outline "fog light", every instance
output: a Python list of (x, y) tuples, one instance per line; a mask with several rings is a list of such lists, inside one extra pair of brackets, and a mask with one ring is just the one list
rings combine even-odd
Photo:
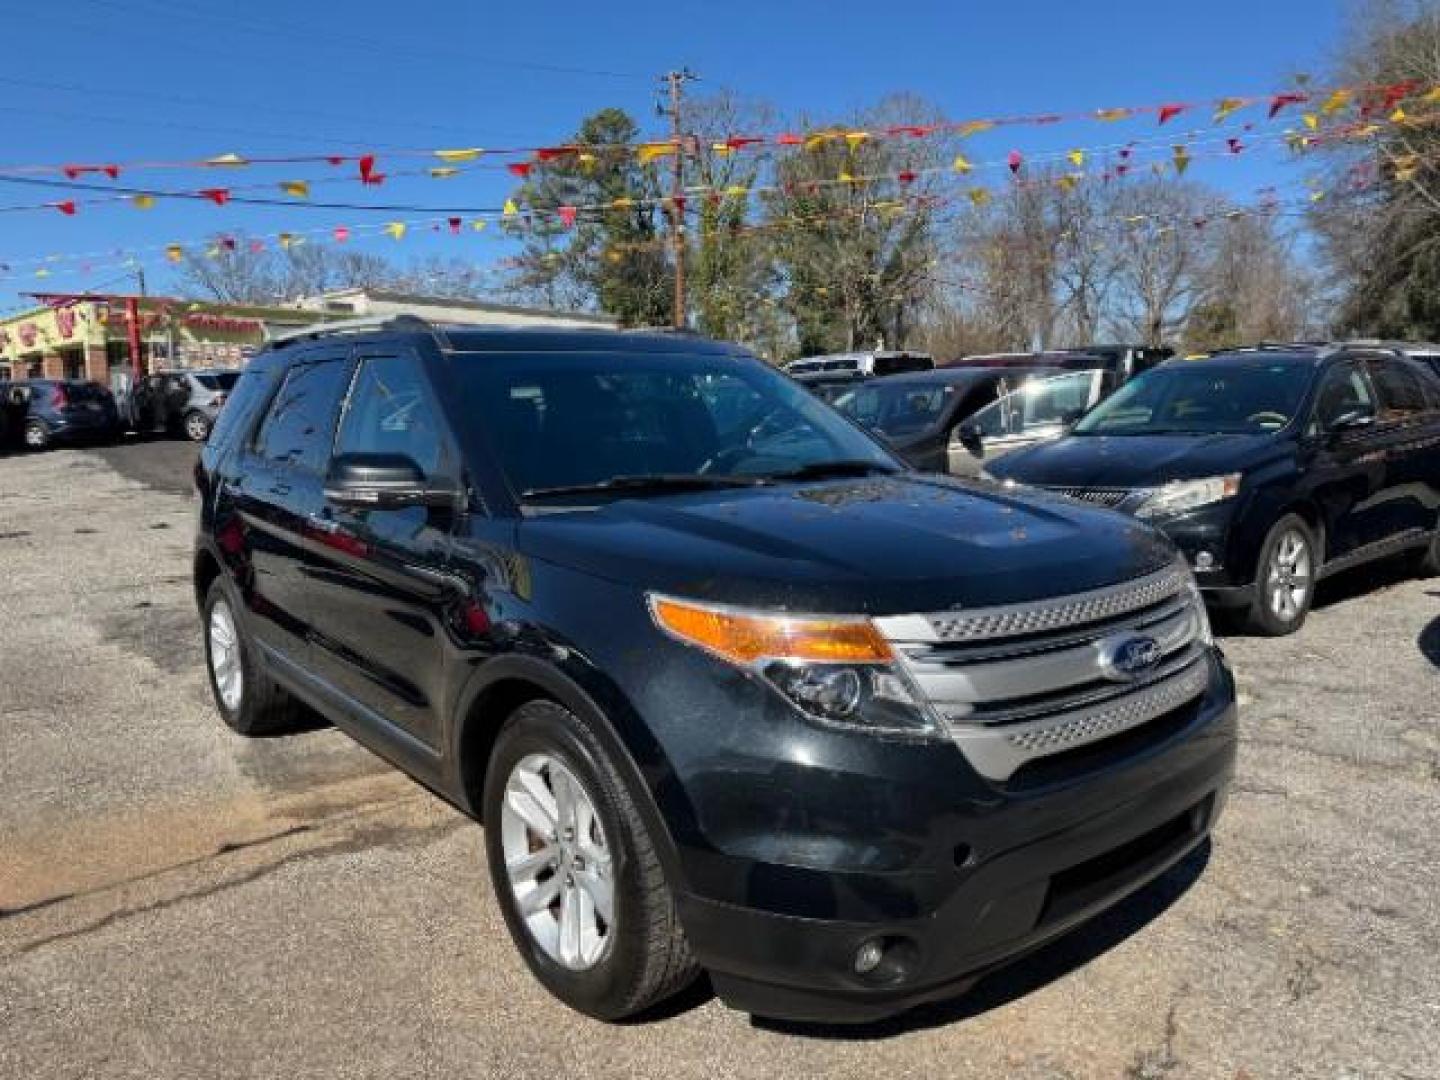
[(885, 955), (884, 944), (879, 940), (871, 940), (862, 945), (856, 954), (854, 962), (854, 969), (858, 974), (865, 975), (870, 974), (878, 968)]
[(1195, 556), (1194, 563), (1195, 570), (1201, 572), (1206, 572), (1214, 569), (1216, 564), (1214, 556), (1209, 551), (1201, 551)]

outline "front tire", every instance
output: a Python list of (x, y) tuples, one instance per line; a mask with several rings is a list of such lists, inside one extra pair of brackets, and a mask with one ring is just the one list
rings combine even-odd
[(26, 448), (32, 451), (38, 451), (46, 449), (50, 442), (50, 430), (43, 420), (31, 419), (26, 421), (23, 431), (23, 441)]
[(227, 726), (239, 734), (251, 737), (283, 733), (303, 726), (300, 704), (280, 687), (258, 663), (255, 650), (244, 631), (237, 615), (238, 607), (221, 576), (210, 585), (203, 608), (205, 654), (212, 692), (218, 710)]
[(202, 413), (198, 411), (191, 411), (185, 416), (182, 427), (185, 435), (191, 442), (202, 443), (208, 439), (212, 426), (210, 420)]
[(1266, 636), (1284, 636), (1299, 631), (1311, 608), (1320, 563), (1318, 547), (1313, 533), (1307, 523), (1297, 515), (1289, 514), (1281, 518), (1271, 530), (1262, 546), (1256, 572), (1255, 593), (1249, 615), (1249, 625), (1255, 631)]
[(511, 936), (535, 977), (555, 996), (575, 1010), (606, 1021), (626, 1018), (683, 989), (697, 974), (654, 844), (630, 792), (595, 733), (570, 711), (548, 700), (524, 704), (505, 722), (488, 764), (483, 801), (486, 852), (493, 886)]

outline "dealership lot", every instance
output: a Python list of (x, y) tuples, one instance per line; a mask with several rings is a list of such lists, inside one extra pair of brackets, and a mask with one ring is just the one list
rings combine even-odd
[(477, 827), (331, 730), (245, 742), (223, 728), (209, 702), (189, 581), (191, 446), (155, 443), (0, 459), (0, 1042), (0, 1076), (786, 1075), (1065, 1076), (1433, 1076), (1440, 1053), (1440, 898), (1440, 581), (1415, 581), (1390, 565), (1329, 583), (1306, 629), (1288, 640), (1227, 639), (1244, 698), (1240, 773), (1213, 847), (1077, 935), (984, 982), (969, 997), (869, 1029), (831, 1029), (751, 1022), (697, 991), (661, 1018), (610, 1028), (567, 1012), (533, 982), (509, 943), (489, 890)]

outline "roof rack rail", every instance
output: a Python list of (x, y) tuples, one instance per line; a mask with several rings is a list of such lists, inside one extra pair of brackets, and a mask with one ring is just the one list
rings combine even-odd
[(434, 323), (410, 313), (399, 313), (386, 315), (361, 317), (320, 323), (273, 336), (266, 344), (270, 348), (280, 348), (302, 341), (318, 339), (332, 334), (359, 333), (390, 330), (395, 331), (407, 330), (431, 333), (440, 349), (450, 349), (450, 343), (442, 329)]

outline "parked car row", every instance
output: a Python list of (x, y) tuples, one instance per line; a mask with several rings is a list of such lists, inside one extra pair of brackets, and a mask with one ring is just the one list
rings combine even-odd
[(29, 450), (43, 450), (55, 444), (110, 441), (127, 430), (143, 434), (162, 433), (204, 443), (240, 373), (229, 369), (185, 370), (153, 373), (142, 380), (137, 388), (125, 390), (118, 396), (100, 383), (79, 380), (34, 378), (0, 383), (0, 448), (19, 444)]
[[(918, 468), (977, 476), (1084, 501), (1147, 519), (1171, 536), (1185, 554), (1209, 602), (1244, 612), (1252, 628), (1267, 634), (1290, 634), (1304, 623), (1319, 579), (1370, 560), (1411, 551), (1427, 573), (1440, 570), (1440, 347), (1352, 341), (1336, 345), (1270, 345), (1168, 363), (1155, 354), (1123, 361), (1124, 347), (1109, 351), (1123, 362), (1060, 374), (1023, 365), (1027, 354), (973, 360), (1024, 374), (1024, 383), (978, 409), (974, 395), (953, 395), (950, 409), (930, 411), (916, 375), (874, 379), (836, 399), (836, 406), (881, 436)], [(978, 386), (991, 366), (949, 366), (927, 377)], [(935, 419), (919, 436), (893, 419), (896, 415)], [(1093, 346), (1084, 357), (1104, 358), (1107, 349)], [(1053, 363), (1063, 354), (1028, 354)], [(934, 452), (948, 436), (948, 454)], [(1071, 365), (1091, 362), (1072, 353)], [(885, 412), (878, 403), (901, 402)]]

